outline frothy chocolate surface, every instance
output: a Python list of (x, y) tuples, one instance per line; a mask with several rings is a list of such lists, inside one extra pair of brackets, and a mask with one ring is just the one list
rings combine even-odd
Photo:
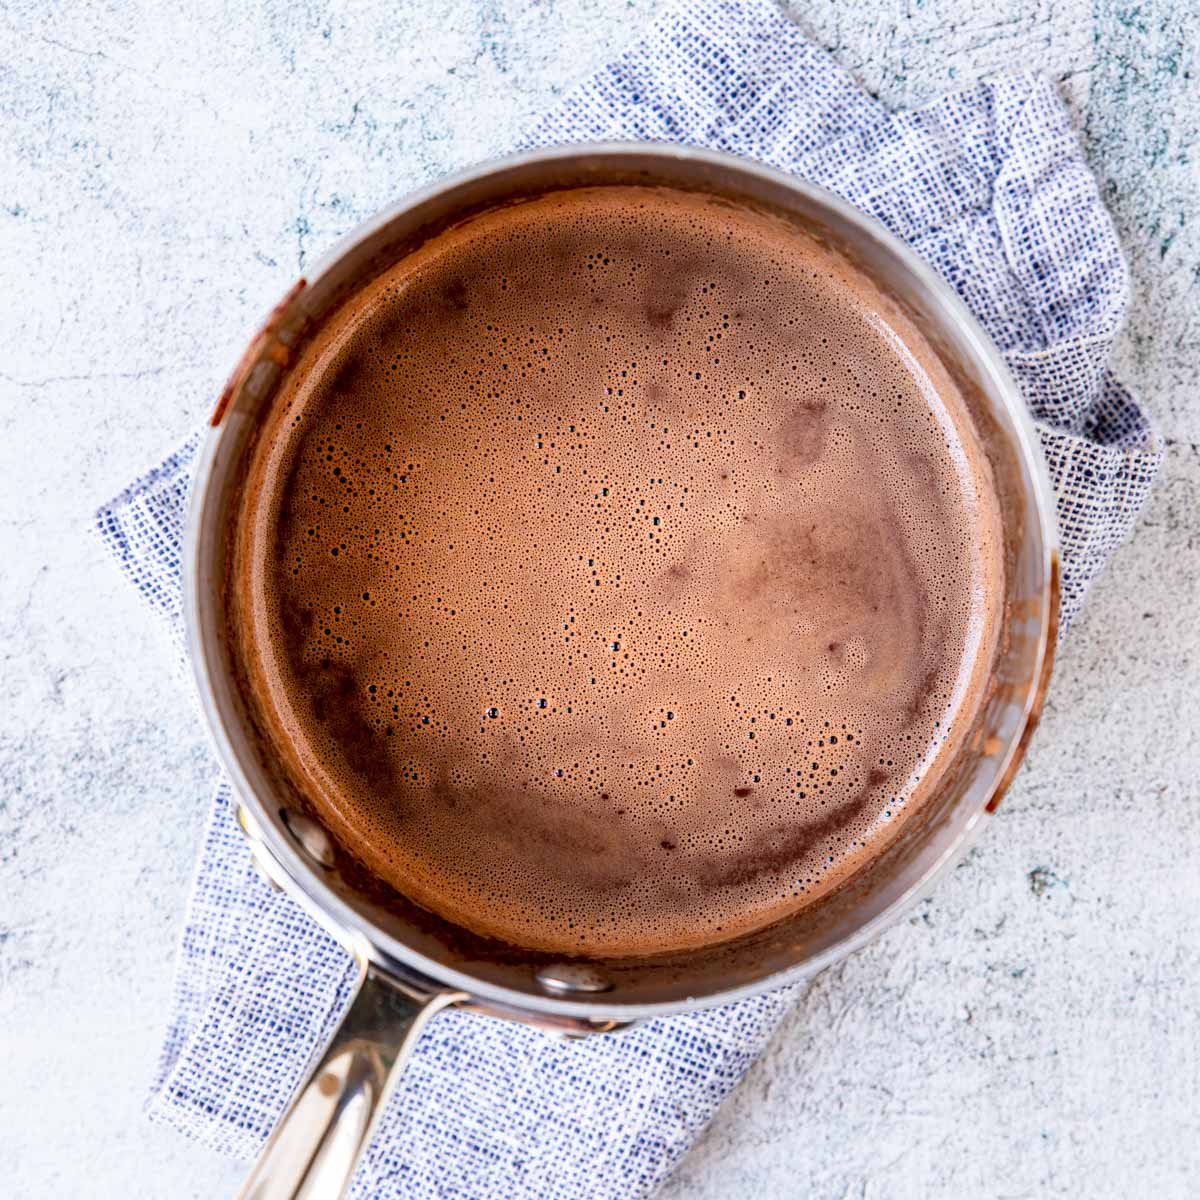
[(235, 614), (239, 649), (277, 754), (347, 848), (410, 899), (477, 931), (533, 948), (598, 955), (641, 954), (717, 941), (766, 924), (818, 898), (877, 853), (933, 787), (980, 704), (995, 646), (1002, 566), (998, 515), (987, 468), (963, 404), (926, 345), (889, 302), (843, 261), (779, 219), (665, 189), (599, 188), (565, 191), (485, 214), (434, 239), (351, 299), (322, 331), (289, 378), (254, 453), (238, 537)]

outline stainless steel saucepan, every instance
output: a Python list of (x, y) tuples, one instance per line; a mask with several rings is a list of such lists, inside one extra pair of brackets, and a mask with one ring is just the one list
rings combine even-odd
[[(1016, 769), (1040, 711), (1053, 655), (1058, 613), (1058, 559), (1053, 497), (1035, 432), (1019, 392), (995, 348), (945, 281), (877, 223), (829, 191), (754, 162), (706, 150), (657, 144), (594, 144), (533, 151), (477, 167), (424, 187), (351, 233), (294, 286), (250, 344), (219, 403), (195, 478), (186, 543), (185, 598), (189, 647), (197, 688), (220, 758), (235, 791), (250, 851), (264, 873), (342, 942), (361, 964), (357, 993), (329, 1045), (322, 1049), (250, 1176), (243, 1195), (261, 1200), (342, 1196), (380, 1110), (425, 1022), (449, 1004), (478, 1012), (481, 1019), (515, 1019), (571, 1035), (608, 1033), (644, 1019), (729, 1003), (810, 977), (873, 937), (912, 906), (980, 834)], [(250, 439), (307, 337), (346, 296), (442, 228), (494, 205), (566, 186), (665, 185), (706, 192), (775, 211), (835, 248), (876, 281), (915, 321), (966, 398), (983, 440), (999, 490), (1006, 542), (1006, 607), (993, 687), (977, 723), (934, 797), (877, 859), (823, 902), (755, 934), (728, 943), (651, 959), (617, 962), (559, 959), (485, 941), (414, 906), (380, 903), (378, 889), (336, 844), (284, 777), (255, 731), (225, 636), (228, 546)]]

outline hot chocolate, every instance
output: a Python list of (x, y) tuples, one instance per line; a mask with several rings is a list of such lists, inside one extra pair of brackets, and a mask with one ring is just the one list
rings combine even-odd
[(289, 376), (253, 452), (238, 528), (231, 615), (235, 646), (275, 755), (345, 847), (396, 890), (448, 919), (525, 947), (598, 956), (645, 954), (719, 941), (767, 924), (820, 898), (884, 847), (933, 790), (980, 706), (996, 646), (1003, 568), (999, 516), (988, 467), (963, 402), (922, 337), (887, 299), (840, 257), (777, 217), (672, 189), (603, 187), (562, 191), (485, 213), (437, 236), (353, 296), (319, 332)]

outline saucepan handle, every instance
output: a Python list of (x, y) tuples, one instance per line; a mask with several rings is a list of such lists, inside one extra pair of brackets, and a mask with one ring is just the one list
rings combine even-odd
[(421, 993), (395, 980), (370, 963), (363, 963), (355, 996), (323, 1054), (308, 1073), (265, 1146), (239, 1196), (243, 1200), (339, 1200), (347, 1192), (357, 1162), (426, 1022), (441, 1009), (466, 997), (460, 992)]

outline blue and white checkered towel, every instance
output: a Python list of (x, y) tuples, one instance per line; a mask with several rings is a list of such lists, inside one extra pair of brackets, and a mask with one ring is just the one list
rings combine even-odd
[[(600, 138), (642, 138), (694, 143), (754, 157), (829, 186), (881, 220), (949, 279), (1001, 348), (1036, 419), (1056, 492), (1064, 553), (1064, 621), (1073, 619), (1094, 576), (1131, 528), (1161, 458), (1150, 423), (1129, 393), (1108, 372), (1109, 353), (1126, 308), (1127, 279), (1114, 230), (1060, 100), (1050, 83), (1024, 75), (996, 78), (915, 111), (890, 113), (765, 0), (705, 0), (671, 10), (640, 43), (568, 96), (525, 141), (526, 146)], [(620, 1200), (648, 1195), (664, 1179), (772, 1034), (790, 999), (778, 993), (719, 1010), (655, 1022), (617, 1038), (563, 1044), (522, 1026), (448, 1012), (428, 1027), (356, 1178), (354, 1197), (379, 1199), (440, 1197)], [(347, 1000), (353, 969), (344, 951), (254, 873), (235, 825), (228, 786), (214, 800), (181, 947), (174, 1010), (149, 1108), (152, 1117), (236, 1158), (253, 1157), (282, 1110), (314, 1046), (328, 1034)], [(120, 565), (183, 646), (179, 573), (182, 525), (197, 438), (99, 512), (99, 529)]]

